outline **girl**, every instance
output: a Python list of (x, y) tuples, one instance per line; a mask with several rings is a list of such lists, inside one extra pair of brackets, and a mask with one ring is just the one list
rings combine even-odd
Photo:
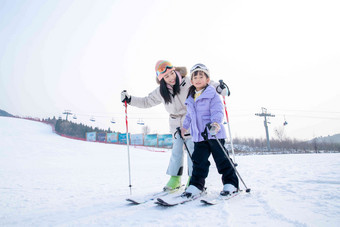
[[(169, 113), (169, 123), (172, 136), (176, 131), (176, 127), (181, 127), (186, 113), (186, 109), (185, 102), (189, 87), (191, 86), (190, 79), (186, 77), (186, 67), (179, 67), (175, 68), (169, 61), (161, 60), (156, 63), (155, 69), (157, 77), (156, 80), (159, 86), (146, 97), (140, 97), (130, 96), (125, 90), (121, 94), (121, 101), (140, 108), (149, 108), (157, 105), (163, 103), (167, 112)], [(170, 179), (164, 188), (164, 190), (172, 190), (181, 186), (181, 176), (183, 172), (183, 140), (178, 136), (173, 138), (173, 143), (172, 152), (167, 172), (167, 174), (171, 176)], [(221, 89), (218, 83), (214, 83), (217, 91), (223, 95), (229, 94), (229, 90), (225, 89)], [(188, 155), (188, 170), (189, 180), (192, 173), (192, 161)], [(192, 153), (194, 145), (190, 137), (186, 141), (190, 153)]]
[[(201, 64), (197, 64), (190, 70), (192, 85), (189, 90), (187, 99), (185, 103), (187, 107), (187, 113), (181, 131), (182, 135), (190, 128), (192, 139), (194, 142), (194, 151), (192, 156), (193, 160), (193, 171), (189, 186), (183, 194), (186, 197), (197, 196), (204, 190), (205, 180), (208, 175), (210, 163), (208, 159), (211, 153), (212, 154), (219, 173), (222, 174), (222, 181), (224, 185), (222, 195), (230, 194), (238, 190), (238, 179), (234, 169), (227, 158), (224, 152), (216, 140), (212, 135), (215, 135), (220, 141), (223, 146), (225, 142), (226, 133), (222, 124), (224, 116), (223, 105), (220, 98), (216, 93), (214, 88), (209, 85), (210, 80), (209, 75), (209, 71), (205, 65)], [(203, 137), (204, 133), (207, 133), (206, 126), (209, 122), (217, 130), (214, 132), (209, 132), (206, 138)]]

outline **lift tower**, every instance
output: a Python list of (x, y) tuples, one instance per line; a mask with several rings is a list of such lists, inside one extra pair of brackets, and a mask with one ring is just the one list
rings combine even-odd
[(266, 133), (267, 143), (267, 147), (268, 151), (271, 151), (269, 139), (268, 124), (269, 123), (271, 123), (267, 121), (267, 117), (274, 117), (276, 116), (269, 113), (267, 113), (267, 109), (263, 107), (262, 108), (262, 113), (256, 113), (255, 115), (257, 116), (264, 117), (264, 124)]

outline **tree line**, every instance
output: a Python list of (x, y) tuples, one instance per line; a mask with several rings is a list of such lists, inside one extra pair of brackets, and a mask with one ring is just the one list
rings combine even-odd
[[(315, 138), (311, 141), (304, 141), (295, 139), (285, 138), (283, 139), (271, 139), (270, 144), (271, 150), (275, 152), (285, 151), (300, 152), (309, 151), (313, 151), (317, 153), (323, 151), (331, 151), (340, 152), (340, 143), (332, 143), (321, 141)], [(242, 145), (250, 147), (253, 150), (263, 151), (267, 151), (267, 139), (251, 138), (236, 138), (232, 140), (234, 144)]]
[(110, 128), (106, 129), (108, 130), (101, 129), (97, 127), (94, 128), (90, 126), (85, 125), (81, 123), (75, 123), (73, 122), (60, 119), (61, 118), (57, 119), (54, 116), (53, 118), (43, 119), (43, 121), (50, 124), (54, 126), (54, 129), (56, 133), (74, 137), (86, 139), (86, 133), (89, 132), (103, 132), (110, 133), (112, 132)]
[[(340, 143), (332, 143), (320, 141), (316, 138), (311, 141), (304, 141), (295, 139), (291, 139), (284, 136), (278, 136), (277, 135), (278, 139), (271, 139), (270, 142), (271, 150), (274, 152), (286, 151), (294, 153), (294, 152), (299, 153), (309, 151), (316, 152), (316, 153), (324, 151), (329, 152), (340, 152)], [(86, 139), (86, 132), (103, 132), (110, 133), (112, 132), (110, 128), (106, 130), (95, 127), (95, 128), (85, 125), (81, 123), (75, 123), (70, 121), (62, 120), (61, 118), (57, 119), (54, 116), (53, 118), (43, 119), (43, 121), (48, 123), (54, 126), (55, 131), (59, 134)], [(260, 151), (264, 152), (267, 151), (267, 143), (266, 139), (254, 138), (233, 138), (233, 144), (235, 144), (235, 152), (254, 151)], [(150, 129), (147, 125), (143, 130), (143, 134), (148, 134), (149, 131), (150, 133)]]

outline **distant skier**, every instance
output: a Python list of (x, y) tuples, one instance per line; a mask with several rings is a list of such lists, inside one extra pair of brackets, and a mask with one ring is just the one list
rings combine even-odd
[[(220, 141), (223, 146), (225, 142), (226, 134), (223, 126), (224, 112), (222, 101), (215, 91), (215, 88), (209, 85), (210, 80), (208, 68), (202, 64), (197, 64), (190, 70), (191, 78), (191, 82), (193, 85), (189, 88), (188, 97), (185, 103), (187, 107), (187, 113), (183, 123), (183, 127), (181, 131), (182, 135), (190, 128), (192, 139), (194, 142), (194, 151), (192, 156), (193, 162), (193, 170), (191, 179), (188, 187), (182, 196), (189, 197), (198, 195), (204, 190), (205, 180), (208, 175), (210, 163), (208, 159), (211, 153), (213, 157), (219, 173), (222, 174), (222, 181), (224, 185), (221, 195), (226, 195), (237, 191), (239, 186), (238, 179), (235, 171), (216, 139), (213, 139), (212, 135), (215, 135)], [(212, 130), (208, 131), (206, 127), (211, 122)]]
[[(155, 69), (157, 77), (156, 80), (159, 86), (146, 97), (137, 97), (129, 95), (125, 90), (121, 92), (121, 101), (140, 108), (149, 108), (163, 103), (167, 112), (169, 113), (169, 124), (171, 133), (174, 135), (177, 127), (181, 127), (186, 113), (186, 109), (185, 102), (189, 87), (191, 86), (190, 78), (185, 77), (187, 73), (186, 67), (174, 67), (169, 61), (161, 60), (156, 63)], [(167, 172), (167, 174), (171, 176), (165, 187), (162, 189), (167, 190), (172, 190), (181, 186), (181, 177), (183, 173), (183, 141), (179, 136), (175, 137), (173, 136), (173, 145), (172, 152)], [(219, 83), (214, 83), (212, 82), (217, 91), (223, 95), (225, 95), (230, 92), (226, 88), (222, 89), (219, 87)], [(192, 153), (194, 146), (190, 136), (186, 141), (190, 153)], [(188, 155), (188, 170), (189, 180), (192, 173), (192, 161)]]

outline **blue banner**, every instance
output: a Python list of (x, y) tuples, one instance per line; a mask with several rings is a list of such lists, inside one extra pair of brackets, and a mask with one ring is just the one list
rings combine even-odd
[[(118, 142), (121, 144), (127, 144), (127, 142), (126, 133), (119, 133), (118, 138)], [(129, 136), (130, 138), (130, 134), (129, 132)]]
[(143, 134), (132, 134), (130, 140), (131, 140), (131, 144), (134, 145), (143, 145)]
[(112, 133), (107, 133), (107, 142), (112, 143), (118, 143), (118, 133), (114, 133), (116, 132)]
[(87, 132), (86, 135), (86, 140), (89, 141), (96, 141), (96, 132)]
[(158, 135), (158, 147), (164, 147), (171, 148), (173, 143), (172, 134), (164, 134), (162, 135)]
[(97, 141), (104, 142), (106, 142), (106, 132), (98, 132), (97, 135)]
[(149, 135), (145, 135), (144, 140), (144, 145), (147, 146), (155, 146), (156, 148), (157, 144), (157, 134), (147, 134)]

